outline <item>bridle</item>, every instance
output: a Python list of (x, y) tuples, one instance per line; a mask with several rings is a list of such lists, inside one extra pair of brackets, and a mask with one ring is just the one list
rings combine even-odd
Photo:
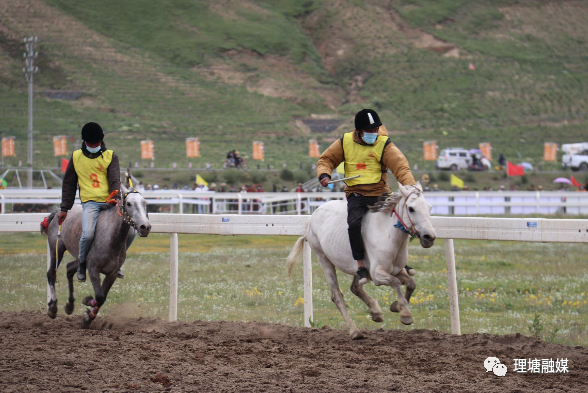
[(396, 206), (391, 210), (391, 216), (395, 214), (403, 228), (399, 228), (402, 229), (412, 237), (420, 237), (419, 232), (415, 228), (414, 222), (412, 220), (408, 211), (407, 201), (412, 194), (415, 193), (417, 197), (420, 196), (420, 191), (415, 188), (406, 196), (404, 205), (404, 211), (406, 214), (411, 225), (410, 227), (402, 220), (401, 215), (397, 213)]
[(129, 194), (135, 193), (139, 194), (141, 193), (133, 188), (132, 188), (128, 192), (124, 193), (122, 198), (121, 198), (119, 204), (118, 202), (116, 206), (117, 208), (117, 212), (124, 222), (131, 226), (136, 230), (138, 230), (138, 229), (135, 222), (133, 221), (125, 207), (125, 205), (126, 199)]

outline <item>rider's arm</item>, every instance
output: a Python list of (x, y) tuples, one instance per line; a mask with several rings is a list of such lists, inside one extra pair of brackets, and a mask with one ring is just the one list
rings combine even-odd
[(73, 155), (72, 155), (67, 166), (66, 170), (62, 184), (62, 201), (60, 206), (60, 210), (64, 212), (69, 211), (72, 207), (75, 201), (75, 196), (77, 191), (78, 183), (78, 178), (73, 162)]
[(341, 141), (342, 140), (338, 139), (328, 148), (322, 153), (318, 161), (317, 166), (317, 175), (321, 180), (321, 177), (330, 177), (332, 172), (340, 163), (344, 161), (344, 153)]
[[(107, 171), (107, 176), (109, 188), (109, 191), (112, 192), (116, 190), (120, 190), (121, 183), (120, 180), (120, 168), (118, 156), (113, 151), (112, 159)], [(112, 199), (118, 199), (120, 198), (119, 194)]]
[(410, 169), (408, 161), (402, 152), (391, 142), (384, 148), (383, 156), (381, 160), (386, 167), (390, 169), (398, 181), (403, 185), (414, 185), (416, 183)]

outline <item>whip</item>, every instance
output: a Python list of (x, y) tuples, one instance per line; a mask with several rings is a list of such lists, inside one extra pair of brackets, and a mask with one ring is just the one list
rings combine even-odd
[(348, 177), (336, 180), (332, 180), (327, 183), (327, 184), (331, 184), (348, 180), (358, 178), (360, 177), (360, 175), (356, 175), (354, 176)]

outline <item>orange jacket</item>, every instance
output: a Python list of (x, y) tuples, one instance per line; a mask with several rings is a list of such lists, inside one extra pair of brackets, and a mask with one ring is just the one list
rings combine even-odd
[[(384, 147), (384, 151), (381, 161), (383, 170), (389, 168), (400, 183), (404, 185), (413, 185), (416, 183), (409, 167), (408, 161), (401, 151), (391, 142)], [(338, 167), (340, 163), (344, 161), (344, 152), (342, 143), (342, 139), (338, 139), (326, 150), (321, 155), (318, 161), (317, 168), (317, 175), (320, 179), (321, 174), (326, 174), (330, 176), (333, 170)], [(383, 173), (379, 183), (366, 185), (346, 186), (344, 192), (348, 195), (354, 192), (366, 196), (379, 196), (385, 192), (391, 192), (387, 182), (387, 173)], [(388, 130), (382, 125), (379, 130), (378, 135), (388, 136)], [(353, 137), (355, 143), (359, 143), (359, 139), (356, 132)]]

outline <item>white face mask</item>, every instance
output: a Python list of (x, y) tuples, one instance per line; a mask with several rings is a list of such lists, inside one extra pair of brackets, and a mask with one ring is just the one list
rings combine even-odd
[(89, 152), (94, 154), (95, 153), (99, 152), (101, 148), (101, 145), (100, 145), (96, 147), (92, 148), (86, 145), (86, 147)]

